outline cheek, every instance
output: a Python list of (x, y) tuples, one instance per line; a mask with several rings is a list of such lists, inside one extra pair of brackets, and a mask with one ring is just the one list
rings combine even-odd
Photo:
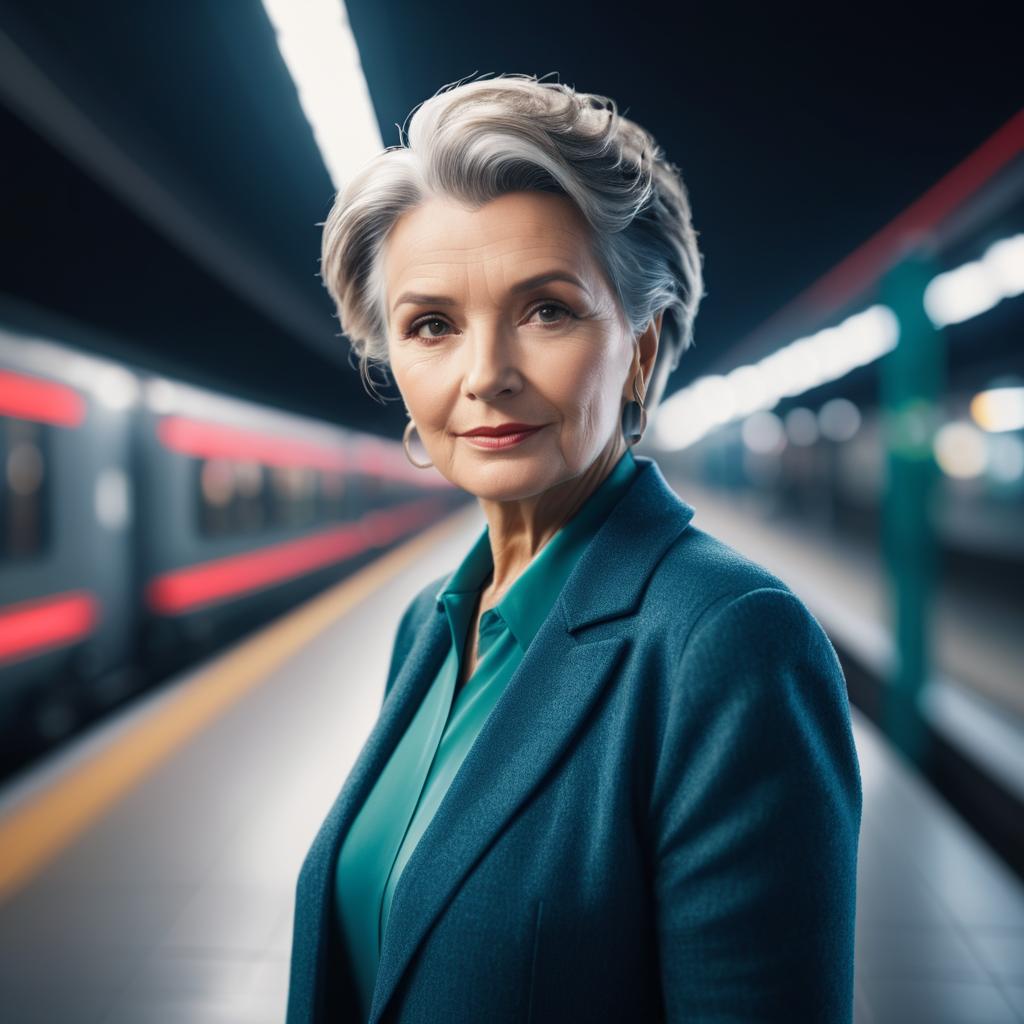
[(591, 344), (568, 350), (544, 370), (545, 389), (552, 403), (561, 410), (567, 421), (594, 425), (601, 424), (609, 415), (618, 414), (617, 399), (620, 390), (618, 380), (619, 370), (608, 342), (595, 341)]
[(404, 400), (416, 422), (426, 427), (439, 420), (443, 423), (445, 419), (445, 399), (447, 383), (444, 379), (445, 368), (430, 357), (406, 359), (400, 357), (391, 363), (391, 373)]

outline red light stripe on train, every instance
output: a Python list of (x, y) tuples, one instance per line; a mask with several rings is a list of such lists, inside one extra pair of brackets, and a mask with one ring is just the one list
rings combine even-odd
[(357, 523), (330, 529), (314, 535), (281, 543), (254, 551), (168, 572), (151, 580), (146, 588), (146, 600), (152, 610), (164, 615), (181, 614), (224, 599), (239, 597), (294, 578), (353, 556), (371, 546), (389, 543), (436, 516), (445, 505), (436, 499), (422, 499), (407, 505), (372, 513)]
[(0, 415), (67, 427), (78, 427), (85, 418), (86, 405), (80, 394), (70, 387), (41, 378), (0, 369)]
[(206, 422), (179, 416), (166, 416), (157, 423), (157, 437), (165, 447), (195, 458), (227, 458), (256, 461), (270, 465), (298, 465), (331, 471), (344, 471), (349, 465), (344, 453), (326, 446), (296, 439), (283, 438), (217, 423)]
[(44, 650), (78, 641), (90, 633), (95, 627), (99, 617), (98, 603), (92, 595), (86, 592), (72, 592), (0, 607), (0, 663), (39, 653)]

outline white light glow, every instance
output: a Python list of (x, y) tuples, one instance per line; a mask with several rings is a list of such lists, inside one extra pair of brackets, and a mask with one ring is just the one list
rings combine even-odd
[(959, 323), (985, 313), (1004, 299), (1019, 295), (1024, 289), (1024, 234), (1019, 234), (992, 244), (981, 258), (936, 276), (925, 289), (924, 306), (930, 319), (938, 327)]
[(744, 420), (741, 430), (742, 441), (751, 452), (768, 455), (778, 455), (786, 446), (786, 433), (779, 417), (771, 412), (761, 411), (753, 414)]
[(119, 467), (107, 467), (99, 473), (95, 481), (94, 498), (94, 507), (97, 520), (105, 528), (114, 531), (125, 530), (131, 521), (131, 484), (124, 470)]
[(1013, 297), (1024, 292), (1024, 233), (995, 242), (986, 251), (983, 257), (984, 263), (1000, 286), (1004, 297)]
[(763, 408), (767, 404), (775, 404), (777, 397), (769, 392), (765, 375), (758, 365), (744, 365), (733, 370), (726, 377), (734, 396), (737, 414), (741, 416)]
[(139, 399), (140, 389), (138, 380), (134, 374), (115, 366), (110, 366), (96, 376), (95, 393), (100, 401), (109, 408), (115, 411), (122, 411), (135, 405)]
[(997, 281), (985, 265), (978, 260), (937, 276), (928, 284), (924, 296), (925, 311), (936, 326), (945, 326), (962, 322), (988, 311), (1003, 297)]
[(821, 435), (830, 441), (843, 442), (852, 438), (860, 427), (861, 415), (855, 404), (846, 398), (839, 397), (825, 402), (819, 410), (818, 415), (818, 424)]
[(818, 440), (819, 435), (817, 417), (810, 409), (801, 406), (790, 409), (786, 414), (784, 419), (786, 434), (792, 444), (799, 446), (811, 446)]
[(736, 397), (732, 383), (726, 377), (718, 375), (710, 375), (698, 379), (693, 386), (693, 400), (700, 419), (712, 426), (728, 422), (734, 414), (737, 406)]
[(970, 403), (970, 410), (973, 420), (983, 429), (990, 432), (1000, 432), (1020, 430), (1024, 429), (1024, 387), (998, 387), (980, 392), (973, 397)]
[[(655, 445), (667, 450), (678, 450), (692, 445), (723, 424), (743, 419), (756, 411), (771, 411), (783, 397), (796, 397), (876, 360), (895, 348), (900, 338), (900, 322), (892, 309), (878, 303), (812, 335), (795, 340), (751, 364), (736, 367), (725, 376), (708, 374), (663, 401), (652, 424)], [(963, 321), (986, 311), (1003, 299), (1024, 293), (1024, 233), (993, 243), (981, 258), (936, 276), (926, 287), (923, 300), (926, 311), (936, 327)], [(1006, 388), (983, 393), (984, 423), (972, 407), (972, 414), (988, 431), (1024, 430), (1021, 389)], [(844, 440), (859, 428), (860, 415), (851, 405), (853, 416), (847, 408), (834, 426), (818, 421), (822, 435), (832, 440)]]
[(962, 479), (970, 479), (981, 475), (985, 470), (987, 463), (987, 452), (984, 433), (968, 422), (956, 421), (942, 425), (936, 432), (933, 445), (936, 461), (944, 473), (951, 477)]
[(144, 386), (145, 402), (154, 413), (161, 415), (169, 413), (174, 410), (177, 402), (177, 389), (173, 383), (164, 379), (150, 379), (145, 382)]
[(335, 189), (340, 191), (365, 163), (383, 150), (382, 140), (345, 6), (341, 0), (263, 0), (264, 8), (275, 30), (280, 51), (296, 86), (300, 103), (308, 121)]
[[(725, 375), (709, 375), (701, 377), (663, 401), (655, 417), (652, 430), (655, 445), (665, 450), (679, 450), (695, 443), (722, 424), (742, 420), (756, 412), (770, 412), (782, 397), (795, 396), (843, 376), (853, 368), (876, 359), (895, 346), (899, 335), (899, 323), (889, 307), (876, 305), (851, 316), (839, 324), (793, 342), (752, 364), (739, 366)], [(817, 436), (818, 424), (808, 422), (798, 430), (800, 437)]]

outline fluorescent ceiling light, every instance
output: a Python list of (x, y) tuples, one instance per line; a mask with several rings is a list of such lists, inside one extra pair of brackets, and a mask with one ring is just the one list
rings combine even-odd
[[(782, 398), (797, 396), (830, 381), (837, 380), (858, 366), (873, 362), (897, 345), (900, 325), (893, 310), (881, 303), (847, 317), (844, 321), (783, 346), (753, 364), (739, 366), (724, 376), (713, 374), (701, 377), (663, 400), (652, 423), (654, 444), (665, 450), (679, 450), (691, 446), (718, 427), (774, 408)], [(981, 258), (936, 276), (926, 287), (923, 298), (924, 309), (937, 328), (982, 314), (1002, 300), (1024, 293), (1024, 233), (992, 243)], [(1020, 430), (1021, 407), (1018, 388), (989, 393), (975, 406), (988, 416), (983, 424), (989, 430)], [(953, 433), (953, 452), (962, 451), (961, 434)], [(971, 461), (951, 455), (950, 464), (959, 467)]]
[(296, 86), (300, 102), (336, 191), (340, 191), (362, 166), (384, 148), (363, 70), (344, 4), (339, 0), (263, 0), (264, 8), (275, 30), (279, 49)]

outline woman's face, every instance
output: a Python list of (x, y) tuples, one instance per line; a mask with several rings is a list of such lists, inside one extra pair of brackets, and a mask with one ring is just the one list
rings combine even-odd
[[(591, 253), (587, 223), (567, 198), (549, 192), (519, 192), (501, 196), (474, 213), (448, 201), (432, 200), (402, 216), (391, 231), (384, 254), (389, 322), (389, 355), (392, 372), (431, 461), (455, 485), (479, 497), (503, 502), (532, 496), (582, 474), (603, 451), (619, 443), (621, 412), (633, 359), (634, 340), (610, 288)], [(462, 435), (473, 429), (512, 421), (543, 427), (512, 447), (486, 449)], [(523, 286), (532, 278), (550, 274), (566, 275), (579, 283), (560, 279)]]

